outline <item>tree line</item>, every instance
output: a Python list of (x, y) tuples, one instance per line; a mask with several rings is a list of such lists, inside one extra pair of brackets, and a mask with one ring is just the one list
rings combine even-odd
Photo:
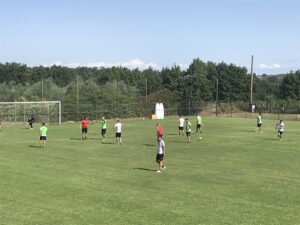
[[(177, 65), (156, 70), (150, 67), (142, 71), (138, 69), (131, 70), (125, 67), (97, 68), (89, 68), (85, 67), (71, 68), (61, 66), (43, 67), (29, 67), (25, 64), (11, 63), (0, 64), (0, 101), (26, 101), (57, 100), (62, 101), (65, 111), (72, 113), (80, 111), (81, 113), (100, 110), (106, 113), (113, 111), (117, 115), (138, 116), (144, 114), (146, 110), (150, 110), (155, 102), (163, 102), (165, 107), (196, 108), (203, 102), (213, 102), (217, 99), (221, 102), (244, 102), (244, 108), (248, 105), (250, 97), (250, 84), (251, 76), (245, 67), (224, 63), (205, 62), (195, 58), (186, 70)], [(286, 74), (271, 76), (265, 74), (261, 76), (254, 75), (253, 96), (254, 102), (264, 110), (270, 111), (279, 105), (286, 109), (293, 108), (293, 112), (299, 113), (300, 85), (300, 70)], [(181, 113), (188, 113), (184, 109)]]

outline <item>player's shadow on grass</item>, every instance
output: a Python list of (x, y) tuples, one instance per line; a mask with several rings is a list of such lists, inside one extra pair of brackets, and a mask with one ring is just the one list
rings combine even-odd
[(70, 140), (82, 140), (82, 138), (70, 138)]
[(249, 133), (256, 133), (256, 131), (254, 130), (240, 130), (240, 132)]
[(89, 137), (86, 139), (91, 140), (99, 140), (97, 141), (102, 140), (100, 138), (90, 137), (89, 139)]
[(170, 136), (178, 135), (179, 137), (179, 134), (177, 133), (169, 133), (165, 135)]
[(151, 144), (143, 144), (143, 145), (151, 147), (155, 146), (157, 145)]
[(270, 141), (277, 141), (279, 139), (277, 138), (266, 138), (263, 140)]
[(187, 143), (187, 140), (183, 140), (181, 141), (177, 140), (173, 140), (169, 142), (182, 143)]
[(100, 144), (107, 145), (105, 144), (113, 145), (117, 145), (116, 142), (104, 142)]
[(30, 145), (27, 147), (34, 148), (40, 148), (40, 146), (36, 145)]
[(157, 171), (157, 170), (145, 168), (132, 168), (135, 169), (140, 170), (154, 172), (152, 171)]
[[(98, 138), (88, 138), (85, 140), (83, 141), (94, 140), (101, 140)], [(84, 140), (81, 138), (70, 138), (70, 140)]]

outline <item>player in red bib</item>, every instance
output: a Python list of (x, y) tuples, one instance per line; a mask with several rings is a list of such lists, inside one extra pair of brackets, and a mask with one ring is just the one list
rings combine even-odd
[(84, 118), (81, 122), (82, 136), (82, 140), (86, 140), (87, 138), (88, 126), (90, 123), (90, 121), (86, 118), (88, 117), (84, 117)]
[(158, 122), (157, 124), (157, 128), (156, 126), (157, 132), (157, 138), (162, 138), (163, 134), (163, 132), (162, 128)]

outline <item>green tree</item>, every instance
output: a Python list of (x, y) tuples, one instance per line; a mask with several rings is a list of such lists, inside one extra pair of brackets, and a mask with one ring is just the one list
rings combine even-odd
[(280, 89), (280, 97), (286, 99), (290, 98), (293, 99), (300, 99), (300, 72), (299, 70), (294, 73), (291, 73), (284, 77), (279, 89)]
[(162, 69), (161, 74), (162, 84), (164, 88), (171, 89), (174, 82), (179, 78), (183, 76), (183, 74), (179, 66), (175, 65), (170, 68), (167, 67)]

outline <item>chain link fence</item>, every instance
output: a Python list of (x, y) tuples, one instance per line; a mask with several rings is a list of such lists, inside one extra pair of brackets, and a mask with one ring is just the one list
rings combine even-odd
[[(256, 105), (256, 111), (250, 112), (249, 103), (241, 102), (219, 102), (217, 105), (216, 102), (200, 102), (197, 106), (181, 104), (164, 104), (164, 116), (191, 116), (196, 114), (201, 111), (204, 116), (212, 116), (235, 117), (251, 118), (256, 116), (258, 111), (264, 114), (264, 118), (291, 120), (300, 120), (300, 103), (299, 101), (293, 104), (283, 104), (279, 102), (276, 104), (270, 105), (265, 102), (258, 102)], [(93, 104), (66, 104), (62, 103), (62, 107), (61, 116), (62, 122), (73, 121), (79, 121), (85, 116), (92, 120), (99, 120), (104, 116), (109, 119), (114, 118), (134, 118), (138, 117), (145, 118), (151, 118), (151, 116), (155, 111), (155, 102), (151, 102), (147, 104), (137, 103), (135, 102), (130, 104), (101, 104), (97, 105)], [(0, 108), (0, 118), (3, 122), (12, 123), (27, 123), (28, 116), (35, 116), (36, 122), (57, 123), (59, 118), (57, 106), (35, 106), (25, 105), (25, 109), (23, 105), (11, 105)]]
[[(190, 115), (195, 115), (201, 111), (203, 115), (211, 116), (236, 117), (251, 118), (256, 116), (258, 112), (263, 113), (265, 118), (275, 119), (300, 120), (300, 102), (294, 105), (288, 106), (283, 106), (280, 103), (272, 105), (272, 108), (264, 102), (258, 102), (256, 105), (256, 111), (251, 112), (249, 103), (243, 102), (219, 102), (217, 105), (216, 102), (201, 102), (196, 106), (187, 106), (183, 104), (164, 104), (164, 116), (177, 116), (181, 115), (185, 116)], [(85, 104), (78, 107), (75, 105), (62, 105), (62, 115), (63, 121), (77, 121), (86, 116), (92, 120), (99, 120), (104, 116), (107, 118), (127, 118), (140, 117), (151, 118), (151, 116), (155, 111), (155, 102), (146, 104), (140, 104), (136, 103), (130, 104), (106, 105), (97, 105)]]

